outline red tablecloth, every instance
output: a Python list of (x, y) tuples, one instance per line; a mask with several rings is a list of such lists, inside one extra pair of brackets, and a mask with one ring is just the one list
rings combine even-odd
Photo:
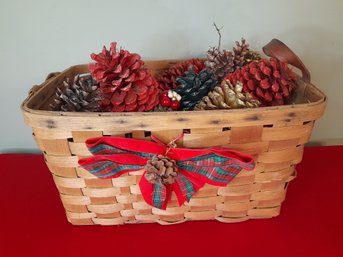
[(343, 169), (340, 163), (343, 158), (343, 146), (327, 147), (306, 148), (303, 161), (298, 167), (298, 178), (291, 182), (280, 216), (276, 218), (263, 220), (252, 220), (241, 223), (227, 224), (211, 221), (188, 222), (179, 225), (163, 226), (156, 224), (149, 224), (114, 226), (105, 227), (99, 226), (72, 226), (66, 220), (64, 211), (51, 177), (41, 155), (15, 155), (10, 154), (0, 155), (1, 170), (0, 185), (0, 257), (21, 256), (122, 256), (158, 256), (162, 257), (173, 256), (261, 256), (265, 257), (320, 256), (330, 257), (343, 256)]

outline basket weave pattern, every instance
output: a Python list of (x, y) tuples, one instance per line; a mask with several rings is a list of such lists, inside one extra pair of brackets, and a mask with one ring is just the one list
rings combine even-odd
[[(295, 165), (301, 161), (304, 144), (309, 140), (315, 120), (322, 116), (325, 106), (325, 96), (311, 84), (298, 81), (303, 103), (290, 106), (272, 107), (244, 110), (156, 113), (128, 113), (124, 114), (114, 113), (64, 113), (44, 111), (57, 85), (67, 77), (71, 77), (79, 73), (87, 72), (87, 65), (78, 65), (45, 82), (45, 86), (26, 100), (22, 107), (26, 123), (32, 127), (35, 140), (42, 151), (57, 187), (69, 221), (76, 225), (90, 224), (113, 225), (117, 224), (155, 222), (162, 224), (172, 224), (192, 220), (202, 220), (215, 219), (222, 222), (236, 222), (256, 218), (267, 218), (279, 215), (281, 204), (285, 198), (288, 183), (295, 178)], [(78, 160), (91, 155), (85, 145), (85, 140), (93, 137), (106, 136), (126, 137), (149, 140), (152, 134), (166, 144), (184, 132), (184, 138), (178, 142), (178, 147), (193, 148), (200, 148), (216, 146), (225, 147), (254, 155), (256, 166), (253, 171), (242, 170), (227, 187), (218, 187), (206, 185), (196, 193), (190, 201), (179, 207), (174, 194), (166, 211), (153, 208), (145, 203), (140, 192), (138, 184), (142, 171), (133, 172), (114, 179), (99, 179), (78, 166)], [(165, 60), (147, 63), (148, 68), (156, 71), (171, 64)]]

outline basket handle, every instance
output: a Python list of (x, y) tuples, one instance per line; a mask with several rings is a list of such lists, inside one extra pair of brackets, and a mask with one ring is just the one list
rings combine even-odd
[(264, 53), (268, 56), (273, 57), (283, 62), (284, 62), (288, 63), (301, 70), (302, 74), (302, 78), (305, 82), (310, 83), (311, 79), (310, 73), (298, 56), (289, 48), (282, 42), (280, 40), (276, 39), (272, 39), (268, 44), (263, 47), (263, 49)]
[(46, 85), (48, 81), (49, 81), (53, 78), (60, 74), (62, 72), (52, 72), (50, 73), (49, 73), (44, 82), (40, 85), (33, 85), (31, 89), (29, 90), (28, 95), (31, 96), (39, 90), (44, 86)]

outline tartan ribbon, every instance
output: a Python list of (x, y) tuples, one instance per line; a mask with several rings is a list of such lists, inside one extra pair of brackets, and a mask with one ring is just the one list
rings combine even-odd
[[(215, 147), (204, 149), (191, 149), (171, 147), (172, 144), (164, 145), (160, 142), (157, 143), (148, 141), (126, 138), (104, 137), (90, 138), (86, 142), (87, 147), (93, 156), (79, 160), (79, 165), (97, 177), (103, 179), (109, 179), (118, 177), (125, 173), (138, 171), (143, 169), (149, 159), (156, 155), (164, 155), (176, 161), (177, 169), (178, 173), (173, 184), (151, 183), (145, 178), (145, 171), (139, 183), (140, 190), (145, 201), (152, 206), (161, 209), (166, 209), (172, 193), (174, 191), (180, 206), (186, 201), (188, 202), (194, 194), (206, 183), (218, 186), (226, 186), (242, 169), (251, 170), (254, 168), (254, 162), (252, 156), (224, 148)], [(174, 144), (177, 139), (172, 141)]]

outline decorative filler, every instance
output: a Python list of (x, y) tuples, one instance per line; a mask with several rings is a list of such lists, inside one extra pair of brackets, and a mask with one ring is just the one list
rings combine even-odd
[(286, 63), (280, 61), (274, 58), (269, 58), (271, 60), (263, 59), (257, 63), (253, 62), (244, 66), (240, 69), (231, 74), (230, 74), (225, 78), (235, 85), (239, 80), (243, 85), (243, 93), (250, 93), (253, 97), (261, 102), (263, 106), (282, 105), (288, 102), (291, 98), (292, 94), (295, 90), (296, 86), (295, 82), (297, 78), (294, 72), (291, 71)]
[(160, 102), (160, 104), (164, 107), (170, 107), (172, 111), (173, 110), (178, 110), (180, 107), (181, 96), (177, 93), (175, 91), (169, 90), (168, 91), (164, 91), (162, 94), (162, 98)]
[(130, 112), (135, 111), (151, 111), (159, 102), (159, 94), (158, 83), (148, 70), (142, 67), (144, 63), (141, 59), (140, 55), (122, 49), (118, 50), (116, 49), (117, 43), (113, 42), (108, 51), (104, 45), (102, 52), (98, 54), (91, 54), (91, 57), (96, 63), (89, 64), (89, 69), (94, 79), (99, 83), (101, 91), (101, 106), (103, 111), (123, 112), (124, 111)]
[(166, 209), (173, 190), (177, 197), (180, 206), (186, 201), (190, 201), (191, 197), (206, 183), (218, 186), (226, 186), (242, 169), (251, 170), (254, 168), (254, 162), (252, 156), (223, 148), (194, 149), (176, 148), (175, 142), (184, 135), (181, 135), (167, 145), (162, 144), (157, 138), (151, 137), (159, 143), (140, 140), (124, 138), (102, 137), (88, 139), (86, 143), (89, 150), (94, 156), (79, 160), (79, 165), (81, 166), (97, 177), (104, 179), (116, 178), (125, 173), (145, 170), (139, 183), (140, 189), (143, 197), (148, 204), (159, 209)]
[(192, 67), (185, 73), (185, 76), (177, 78), (177, 82), (180, 84), (175, 91), (181, 96), (181, 110), (189, 111), (193, 109), (198, 102), (212, 90), (218, 83), (213, 77), (211, 73), (205, 69), (198, 74), (194, 71)]
[[(154, 76), (145, 66), (139, 54), (130, 52), (121, 48), (118, 51), (116, 42), (112, 42), (108, 51), (105, 46), (99, 54), (92, 53), (91, 58), (96, 62), (89, 64), (90, 75), (82, 76), (76, 76), (73, 81), (64, 81), (62, 85), (57, 88), (55, 97), (49, 105), (51, 110), (56, 111), (89, 112), (144, 112), (151, 111), (158, 112), (181, 111), (205, 110), (241, 108), (251, 108), (261, 106), (280, 105), (291, 103), (291, 97), (295, 90), (296, 75), (288, 68), (287, 64), (273, 58), (269, 60), (261, 59), (258, 53), (249, 49), (249, 45), (244, 38), (236, 42), (231, 51), (220, 48), (221, 40), (221, 33), (219, 28), (214, 24), (219, 36), (219, 42), (217, 47), (211, 47), (207, 52), (207, 58), (203, 60), (195, 58), (179, 62), (169, 62), (173, 65), (169, 68), (156, 71), (153, 67), (147, 66), (154, 70)], [(219, 86), (224, 81), (223, 85)]]
[(199, 59), (196, 58), (192, 59), (183, 61), (178, 64), (174, 65), (170, 68), (164, 71), (158, 79), (160, 89), (163, 90), (173, 90), (177, 88), (178, 88), (179, 83), (177, 82), (177, 78), (181, 76), (184, 76), (186, 71), (188, 71), (190, 67), (193, 67), (194, 73), (199, 74), (204, 68), (204, 61), (203, 61)]
[(222, 82), (221, 86), (217, 86), (195, 106), (194, 110), (205, 110), (226, 109), (249, 108), (255, 108), (260, 106), (260, 102), (252, 97), (251, 94), (242, 92), (243, 90), (243, 86), (241, 82), (237, 81), (235, 86), (232, 85), (228, 79)]
[(100, 107), (99, 103), (100, 101), (99, 90), (99, 86), (96, 81), (92, 79), (91, 75), (86, 74), (75, 76), (73, 80), (67, 79), (63, 82), (62, 89), (57, 88), (54, 99), (50, 105), (50, 109), (54, 111), (75, 112), (95, 112), (100, 111)]

